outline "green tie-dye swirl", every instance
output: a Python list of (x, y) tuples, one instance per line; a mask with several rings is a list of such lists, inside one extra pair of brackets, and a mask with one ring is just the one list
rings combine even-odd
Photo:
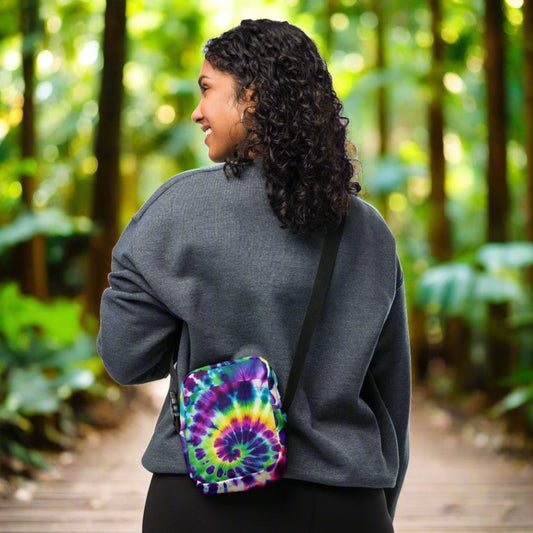
[(180, 399), (181, 427), (180, 435), (190, 476), (204, 493), (236, 492), (263, 485), (280, 478), (284, 472), (286, 460), (285, 415), (281, 410), (281, 401), (276, 376), (266, 361), (259, 357), (247, 357), (200, 368), (188, 374), (182, 383)]

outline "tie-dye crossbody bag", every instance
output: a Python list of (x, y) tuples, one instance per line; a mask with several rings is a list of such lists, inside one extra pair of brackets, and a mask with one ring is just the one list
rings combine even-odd
[(313, 290), (296, 349), (283, 400), (280, 395), (277, 377), (265, 358), (253, 356), (229, 360), (196, 369), (187, 374), (181, 384), (178, 403), (177, 378), (174, 359), (171, 364), (171, 380), (170, 401), (175, 426), (180, 436), (189, 475), (199, 489), (206, 494), (238, 492), (265, 485), (280, 478), (285, 470), (287, 452), (286, 431), (286, 415), (293, 399), (314, 329), (319, 317), (325, 298), (344, 224), (326, 236)]

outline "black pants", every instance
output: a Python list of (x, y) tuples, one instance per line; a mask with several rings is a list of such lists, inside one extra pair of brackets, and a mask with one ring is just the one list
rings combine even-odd
[(392, 523), (388, 514), (383, 490), (362, 488), (340, 488), (292, 480), (280, 480), (265, 487), (238, 493), (215, 495), (203, 495), (186, 475), (154, 474), (147, 496), (143, 522), (143, 533), (258, 533), (262, 532), (275, 533), (349, 532), (360, 533), (393, 533)]

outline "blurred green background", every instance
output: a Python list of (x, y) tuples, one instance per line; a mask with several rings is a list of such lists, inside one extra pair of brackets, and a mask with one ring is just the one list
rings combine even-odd
[(201, 49), (205, 41), (247, 18), (288, 19), (313, 37), (327, 60), (361, 160), (364, 198), (380, 210), (395, 234), (406, 277), (413, 357), (413, 374), (417, 384), (471, 416), (478, 414), (505, 420), (510, 430), (533, 434), (533, 49), (532, 4), (519, 0), (411, 0), (342, 0), (200, 1), (164, 0), (4, 0), (0, 7), (0, 449), (0, 475), (27, 473), (44, 465), (39, 448), (68, 448), (88, 424), (112, 424), (114, 419), (100, 414), (127, 404), (127, 393), (108, 381), (94, 350), (98, 305), (110, 264), (110, 250), (125, 224), (152, 192), (174, 173), (208, 164), (202, 133), (189, 119), (199, 97), (196, 80), (202, 61)]

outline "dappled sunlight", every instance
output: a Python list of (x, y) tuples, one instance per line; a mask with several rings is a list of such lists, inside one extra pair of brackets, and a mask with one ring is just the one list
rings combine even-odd
[[(61, 510), (56, 531), (74, 533), (76, 524), (109, 532), (118, 521), (137, 532), (149, 476), (139, 464), (169, 386), (165, 380), (141, 387), (139, 397), (109, 381), (95, 350), (99, 298), (111, 264), (110, 251), (118, 235), (148, 198), (174, 174), (211, 164), (205, 149), (205, 134), (190, 118), (201, 97), (197, 82), (205, 42), (246, 18), (287, 19), (312, 36), (327, 61), (361, 165), (362, 198), (377, 208), (394, 234), (403, 271), (410, 321), (415, 391), (412, 464), (398, 518), (398, 532), (431, 531), (435, 527), (502, 531), (533, 526), (532, 502), (531, 437), (533, 430), (533, 208), (531, 204), (533, 113), (531, 91), (533, 60), (525, 45), (533, 31), (524, 0), (502, 0), (502, 17), (491, 19), (496, 28), (483, 34), (499, 2), (441, 1), (442, 14), (434, 11), (435, 3), (415, 2), (409, 5), (351, 0), (305, 2), (301, 0), (197, 0), (127, 1), (125, 59), (119, 65), (116, 42), (107, 64), (117, 75), (116, 92), (103, 91), (105, 1), (41, 0), (33, 21), (21, 25), (20, 3), (8, 0), (0, 6), (0, 300), (0, 491), (12, 491), (12, 478), (22, 483), (12, 506), (0, 499), (0, 530), (14, 521), (36, 531), (49, 525), (42, 514), (53, 497)], [(504, 454), (509, 451), (526, 459), (517, 464)], [(53, 468), (46, 474), (49, 449), (60, 450), (50, 458)], [(500, 54), (504, 70), (492, 70)], [(102, 113), (104, 96), (114, 95)]]

